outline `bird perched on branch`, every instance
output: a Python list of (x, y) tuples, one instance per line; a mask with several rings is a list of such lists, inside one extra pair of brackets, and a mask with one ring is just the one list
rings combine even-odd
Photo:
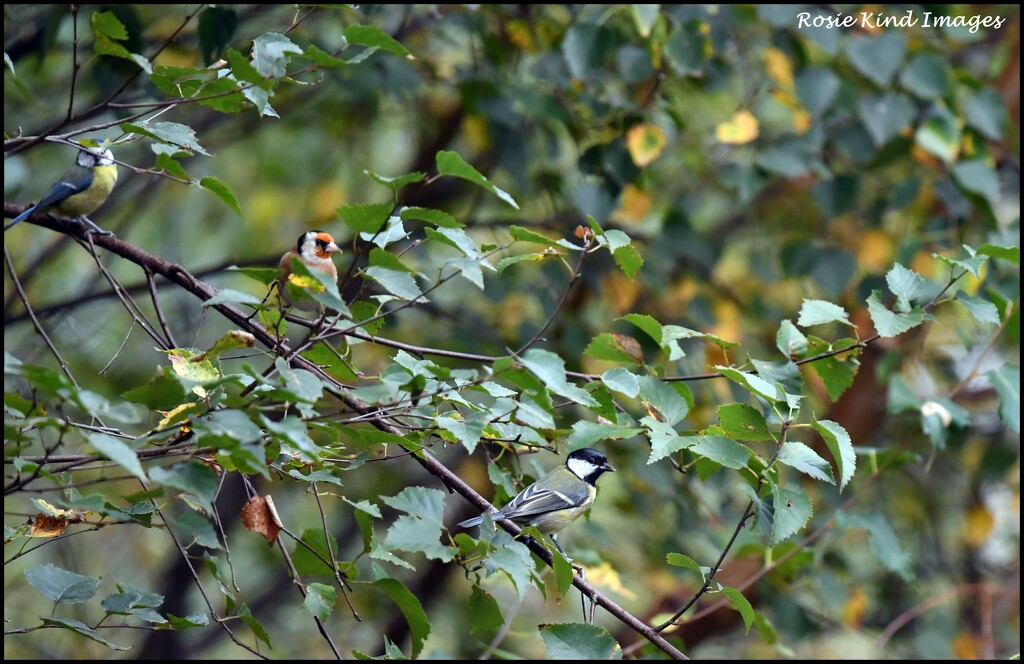
[[(541, 533), (550, 534), (556, 547), (565, 555), (556, 538), (557, 533), (573, 522), (588, 510), (594, 501), (597, 491), (595, 483), (604, 472), (615, 472), (614, 468), (608, 463), (605, 455), (599, 451), (591, 448), (581, 448), (569, 454), (564, 465), (550, 472), (536, 482), (527, 487), (500, 510), (490, 513), (493, 520), (508, 519), (522, 526), (535, 526)], [(482, 523), (483, 515), (461, 521), (457, 526), (467, 528)]]
[(100, 228), (87, 217), (104, 202), (112, 191), (117, 179), (117, 170), (111, 151), (106, 148), (82, 148), (77, 155), (75, 164), (57, 180), (39, 202), (25, 210), (4, 227), (5, 232), (35, 212), (51, 211), (55, 216), (74, 219), (87, 226), (87, 233), (96, 232), (108, 235), (113, 233)]
[(332, 283), (337, 281), (338, 276), (337, 269), (333, 261), (332, 254), (340, 252), (341, 248), (337, 245), (331, 235), (325, 232), (317, 230), (311, 230), (299, 236), (295, 249), (286, 252), (280, 260), (279, 265), (281, 272), (277, 284), (283, 302), (288, 306), (294, 305), (300, 309), (308, 311), (318, 310), (320, 306), (317, 302), (310, 300), (304, 300), (294, 303), (288, 291), (288, 283), (293, 272), (292, 259), (296, 258), (312, 271), (317, 271), (327, 276)]

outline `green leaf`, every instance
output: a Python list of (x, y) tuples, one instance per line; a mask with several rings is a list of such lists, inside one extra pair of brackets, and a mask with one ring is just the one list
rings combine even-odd
[(518, 210), (519, 206), (509, 194), (492, 183), (469, 164), (457, 153), (452, 151), (439, 151), (436, 158), (439, 175), (450, 175), (467, 180), (490, 191), (514, 208)]
[(897, 298), (896, 310), (905, 313), (911, 311), (914, 301), (924, 290), (926, 283), (922, 276), (898, 263), (886, 273), (886, 279), (889, 289)]
[(699, 574), (703, 580), (706, 575), (705, 570), (695, 561), (686, 555), (679, 553), (669, 553), (666, 557), (666, 561), (670, 565), (691, 569)]
[(269, 647), (272, 647), (267, 631), (260, 622), (256, 620), (247, 605), (242, 604), (238, 611), (238, 616), (252, 631), (255, 637), (264, 643)]
[(643, 265), (644, 260), (640, 253), (632, 246), (627, 246), (614, 250), (613, 257), (616, 263), (626, 276), (632, 279)]
[(487, 555), (483, 562), (489, 574), (501, 573), (507, 576), (515, 586), (520, 599), (524, 598), (527, 590), (531, 587), (535, 572), (534, 561), (529, 549), (522, 543), (514, 540), (501, 529), (495, 531), (493, 541), (498, 547)]
[(171, 514), (167, 516), (170, 526), (179, 540), (186, 549), (194, 544), (211, 549), (218, 549), (222, 548), (212, 524), (206, 518), (191, 510), (185, 510), (178, 514)]
[(187, 125), (171, 122), (158, 122), (138, 124), (126, 122), (120, 125), (121, 129), (127, 133), (143, 135), (168, 145), (207, 156), (212, 156), (198, 142), (194, 130)]
[(630, 351), (624, 348), (620, 340), (627, 341), (633, 338), (607, 333), (601, 333), (592, 339), (583, 352), (596, 359), (614, 362), (619, 362), (631, 364), (638, 364), (642, 362), (642, 357), (637, 357)]
[(545, 384), (550, 391), (585, 406), (596, 408), (599, 404), (589, 393), (575, 385), (568, 382), (566, 377), (563, 359), (552, 352), (533, 348), (523, 354), (519, 361)]
[(855, 341), (851, 339), (842, 339), (833, 344), (829, 344), (819, 337), (810, 336), (807, 357), (814, 357), (823, 353), (846, 347), (852, 348), (851, 352), (816, 360), (809, 365), (818, 375), (824, 383), (830, 399), (835, 402), (852, 384), (860, 365), (857, 355), (859, 350), (855, 348)]
[(214, 296), (209, 299), (204, 301), (202, 305), (203, 307), (225, 304), (252, 305), (260, 305), (261, 299), (249, 293), (228, 289), (220, 289)]
[(93, 13), (90, 18), (94, 39), (94, 51), (99, 55), (107, 55), (133, 61), (143, 69), (147, 75), (152, 74), (152, 65), (148, 59), (138, 54), (130, 53), (122, 44), (116, 43), (128, 39), (129, 35), (125, 27), (111, 11)]
[(643, 428), (636, 427), (626, 427), (609, 424), (596, 423), (585, 420), (579, 420), (573, 424), (572, 431), (567, 440), (567, 451), (571, 452), (579, 448), (589, 447), (602, 440), (618, 440), (631, 438), (644, 432)]
[(144, 482), (149, 482), (135, 450), (122, 441), (109, 435), (100, 433), (90, 433), (86, 435), (90, 444), (105, 457), (119, 464), (130, 473)]
[(938, 254), (933, 254), (933, 257), (952, 267), (959, 267), (976, 278), (981, 279), (980, 272), (981, 268), (987, 260), (986, 255), (979, 255), (972, 249), (966, 245), (963, 246), (968, 250), (969, 258), (965, 259), (951, 259)]
[(980, 323), (988, 323), (999, 324), (1001, 320), (998, 310), (993, 303), (985, 299), (968, 295), (963, 291), (959, 291), (956, 297)]
[(371, 266), (365, 270), (364, 274), (379, 284), (390, 293), (402, 299), (412, 301), (422, 298), (423, 294), (413, 277), (408, 272), (402, 272), (377, 266)]
[(794, 359), (804, 356), (807, 352), (808, 348), (808, 342), (807, 338), (803, 333), (799, 331), (793, 323), (787, 319), (782, 321), (776, 336), (776, 346), (787, 358)]
[(239, 217), (244, 219), (244, 215), (238, 202), (231, 190), (222, 183), (216, 177), (204, 177), (199, 182), (200, 186), (218, 197), (237, 213)]
[(349, 43), (379, 49), (403, 57), (413, 59), (410, 53), (403, 45), (381, 29), (373, 25), (364, 25), (355, 24), (345, 27), (344, 36)]
[(512, 225), (509, 232), (512, 240), (530, 242), (544, 245), (555, 248), (562, 247), (557, 241), (551, 239), (546, 236), (528, 229), (518, 226)]
[(290, 59), (289, 54), (302, 54), (304, 50), (282, 34), (276, 33), (265, 33), (254, 40), (251, 53), (253, 65), (262, 77), (273, 79), (281, 78), (286, 74), (288, 65)]
[(888, 92), (887, 93), (862, 96), (857, 103), (857, 111), (858, 117), (871, 138), (876, 147), (881, 147), (898, 136), (914, 122), (917, 112), (914, 102), (904, 94)]
[(349, 62), (341, 58), (335, 57), (324, 51), (316, 46), (311, 44), (306, 49), (302, 55), (302, 57), (309, 59), (320, 66), (329, 67), (336, 67), (347, 66)]
[(721, 592), (727, 596), (735, 608), (740, 612), (746, 628), (746, 633), (749, 634), (749, 630), (755, 619), (755, 613), (753, 608), (745, 596), (737, 589), (730, 587), (723, 587)]
[(846, 54), (854, 68), (864, 76), (879, 86), (886, 87), (902, 64), (906, 49), (906, 39), (898, 30), (886, 30), (875, 36), (863, 36), (857, 35), (850, 37), (846, 43)]
[(339, 216), (354, 233), (368, 233), (375, 234), (384, 228), (394, 207), (393, 203), (382, 203), (380, 204), (351, 204), (338, 207), (336, 211)]
[(804, 327), (833, 322), (837, 322), (852, 326), (847, 313), (842, 307), (831, 302), (820, 300), (811, 300), (805, 299), (802, 304), (797, 324)]
[(689, 406), (684, 398), (671, 386), (655, 378), (648, 376), (642, 376), (637, 379), (639, 386), (639, 395), (644, 403), (652, 407), (660, 413), (664, 422), (671, 426), (673, 426), (685, 418), (689, 410)]
[(547, 647), (548, 659), (597, 660), (622, 659), (621, 648), (613, 636), (605, 629), (596, 625), (581, 623), (546, 624), (539, 632)]
[(649, 437), (651, 444), (651, 451), (647, 463), (649, 465), (666, 457), (682, 449), (692, 446), (696, 441), (695, 437), (684, 437), (679, 435), (672, 426), (646, 415), (640, 421), (649, 431)]
[(840, 480), (839, 485), (841, 491), (852, 478), (856, 469), (856, 454), (848, 432), (839, 424), (830, 420), (816, 420), (811, 424), (823, 438), (831, 453), (836, 464)]
[(817, 117), (830, 108), (835, 100), (840, 89), (840, 79), (829, 67), (821, 66), (813, 66), (802, 69), (795, 77), (795, 86), (800, 103), (813, 116)]
[(982, 197), (992, 206), (1000, 200), (1000, 193), (999, 176), (995, 169), (984, 159), (973, 159), (959, 162), (953, 166), (952, 171), (953, 178), (965, 191)]
[(775, 439), (769, 431), (766, 420), (760, 411), (745, 404), (734, 403), (722, 406), (718, 409), (719, 425), (731, 439), (746, 441), (774, 441)]
[(728, 468), (739, 469), (746, 467), (750, 457), (750, 450), (729, 438), (719, 435), (700, 435), (684, 437), (692, 443), (690, 451)]
[(774, 520), (772, 525), (771, 544), (775, 545), (799, 531), (809, 521), (813, 514), (811, 500), (805, 491), (798, 486), (788, 487), (772, 484), (774, 515)]
[(545, 542), (552, 557), (552, 566), (558, 589), (560, 595), (564, 596), (572, 585), (574, 570), (570, 561), (560, 552), (556, 548), (553, 544), (549, 545)]
[(158, 154), (156, 158), (156, 166), (170, 175), (177, 177), (192, 183), (192, 179), (184, 169), (174, 158), (167, 154)]
[(427, 616), (419, 600), (400, 582), (393, 578), (381, 578), (371, 584), (386, 593), (399, 607), (409, 626), (412, 639), (412, 659), (417, 658), (421, 652), (425, 641), (431, 630)]
[(886, 308), (879, 299), (880, 293), (876, 289), (867, 300), (869, 312), (877, 332), (883, 337), (894, 337), (915, 327), (929, 318), (928, 314), (918, 307), (908, 313), (895, 313)]
[(152, 468), (149, 473), (151, 480), (190, 495), (199, 503), (208, 514), (213, 514), (212, 502), (218, 489), (218, 481), (216, 476), (209, 467), (199, 461), (191, 461), (166, 468), (162, 467)]
[(776, 402), (784, 401), (784, 397), (775, 386), (755, 374), (743, 372), (730, 367), (720, 366), (715, 366), (714, 369), (753, 394), (769, 401)]
[(900, 542), (900, 538), (892, 528), (882, 513), (875, 513), (867, 515), (854, 515), (841, 510), (837, 514), (837, 525), (846, 528), (855, 528), (867, 530), (869, 537), (869, 544), (877, 559), (884, 568), (896, 574), (906, 582), (912, 582), (915, 578), (912, 562), (908, 554), (904, 551)]
[(611, 390), (621, 393), (630, 398), (635, 397), (639, 394), (639, 386), (638, 377), (634, 374), (623, 368), (613, 368), (604, 372), (601, 377), (602, 382)]
[(433, 225), (439, 228), (464, 228), (465, 225), (457, 221), (449, 214), (443, 211), (435, 209), (418, 207), (406, 207), (401, 209), (400, 216), (402, 220), (415, 220), (424, 221)]
[(273, 81), (263, 77), (260, 73), (250, 62), (247, 57), (234, 49), (228, 47), (225, 58), (231, 68), (231, 72), (238, 81), (255, 85), (263, 90), (269, 91), (274, 85)]
[(490, 632), (503, 626), (504, 620), (497, 602), (493, 596), (478, 586), (474, 585), (469, 601), (470, 614), (472, 618), (469, 624), (470, 633)]
[(56, 567), (51, 564), (30, 566), (24, 573), (28, 583), (48, 597), (53, 603), (76, 604), (85, 602), (92, 598), (98, 591), (100, 584), (99, 578), (85, 576)]
[(225, 47), (229, 44), (238, 24), (238, 18), (234, 9), (221, 5), (205, 8), (199, 15), (198, 26), (199, 43), (204, 62), (209, 65), (219, 58)]
[(484, 429), (489, 421), (486, 413), (473, 413), (463, 419), (459, 419), (449, 416), (440, 416), (435, 419), (436, 424), (443, 429), (452, 433), (465, 448), (470, 455), (474, 452), (477, 444), (483, 436)]
[(322, 621), (327, 620), (333, 610), (337, 592), (336, 588), (323, 584), (314, 582), (306, 585), (307, 594), (303, 604), (303, 608), (306, 612)]
[(977, 253), (987, 255), (1001, 260), (1005, 260), (1015, 265), (1020, 265), (1020, 249), (1016, 246), (1004, 247), (991, 244), (984, 244), (979, 248)]
[(132, 648), (119, 646), (103, 638), (91, 628), (87, 625), (77, 620), (66, 618), (59, 618), (51, 616), (39, 616), (44, 624), (51, 625), (66, 629), (86, 637), (107, 647), (113, 650), (122, 651), (126, 651)]
[(431, 239), (448, 245), (460, 251), (467, 256), (474, 259), (481, 259), (481, 251), (474, 241), (469, 237), (463, 229), (455, 228), (440, 228), (436, 230), (428, 227), (424, 229), (426, 236)]
[(384, 176), (372, 171), (364, 170), (363, 172), (376, 182), (387, 187), (393, 191), (395, 191), (409, 184), (420, 182), (426, 177), (424, 173), (420, 172), (412, 172), (393, 177)]
[(953, 84), (953, 78), (949, 66), (944, 58), (935, 53), (921, 52), (912, 58), (901, 74), (900, 83), (902, 87), (918, 97), (927, 100), (934, 100), (944, 97), (949, 94)]
[(660, 5), (656, 4), (632, 4), (633, 18), (641, 37), (648, 38), (660, 14)]
[(997, 370), (989, 371), (986, 375), (999, 396), (1000, 401), (999, 410), (1000, 417), (1011, 430), (1019, 435), (1020, 431), (1020, 371), (1019, 366), (1005, 364)]
[(1002, 138), (1007, 121), (1007, 111), (1002, 97), (994, 88), (985, 88), (976, 92), (963, 94), (962, 108), (967, 124), (977, 130), (988, 139), (997, 141)]
[(300, 539), (307, 546), (297, 543), (291, 553), (293, 562), (298, 573), (303, 576), (318, 575), (333, 577), (334, 573), (329, 563), (332, 559), (331, 552), (335, 553), (335, 560), (339, 551), (338, 544), (333, 535), (328, 535), (329, 539), (325, 539), (324, 528), (311, 528), (302, 531)]
[(209, 624), (209, 617), (204, 613), (199, 612), (182, 618), (169, 613), (166, 615), (169, 621), (173, 630), (178, 631), (195, 627), (203, 627)]
[(832, 474), (831, 466), (808, 446), (798, 442), (788, 441), (782, 447), (777, 458), (780, 463), (787, 465), (815, 479), (835, 484)]

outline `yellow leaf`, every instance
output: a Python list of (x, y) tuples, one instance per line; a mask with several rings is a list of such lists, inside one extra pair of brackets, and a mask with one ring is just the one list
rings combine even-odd
[(302, 288), (314, 292), (320, 293), (326, 290), (325, 286), (318, 280), (314, 277), (310, 276), (304, 276), (293, 273), (288, 276), (288, 282), (299, 288)]
[(612, 214), (613, 220), (625, 223), (635, 223), (643, 221), (651, 210), (653, 203), (653, 198), (649, 192), (642, 190), (630, 182), (622, 190), (619, 207)]
[(874, 273), (883, 272), (892, 266), (894, 250), (892, 238), (882, 231), (877, 229), (869, 229), (860, 234), (859, 243), (857, 250), (858, 262), (869, 271)]
[(868, 607), (868, 598), (866, 593), (860, 587), (855, 587), (851, 592), (850, 596), (844, 605), (843, 610), (845, 624), (850, 627), (857, 628), (861, 626), (864, 615)]
[(505, 34), (509, 41), (520, 50), (529, 53), (535, 52), (536, 48), (531, 27), (526, 22), (519, 20), (509, 20), (504, 25)]
[(159, 411), (164, 417), (158, 424), (156, 428), (160, 430), (170, 425), (170, 424), (180, 412), (184, 411), (196, 405), (195, 402), (188, 402), (180, 405), (169, 411)]
[(951, 648), (958, 659), (967, 660), (976, 660), (980, 658), (982, 651), (981, 640), (977, 635), (963, 632), (960, 632), (953, 640), (951, 644)]
[(794, 86), (794, 82), (792, 65), (788, 57), (780, 50), (776, 48), (766, 48), (762, 55), (768, 76), (782, 88), (788, 90), (792, 90)]
[(757, 119), (749, 111), (741, 110), (734, 114), (729, 121), (718, 124), (715, 129), (716, 139), (720, 142), (730, 144), (743, 144), (751, 142), (759, 136), (759, 125)]
[(620, 595), (632, 600), (638, 597), (630, 590), (624, 586), (617, 571), (614, 570), (608, 562), (603, 562), (599, 566), (593, 567), (585, 567), (587, 581), (592, 585), (613, 591)]
[(654, 124), (645, 123), (635, 125), (628, 130), (626, 138), (627, 146), (634, 163), (641, 168), (651, 163), (660, 155), (666, 144), (666, 139), (661, 128)]
[(630, 311), (639, 294), (639, 289), (637, 283), (631, 280), (620, 271), (616, 270), (610, 272), (602, 281), (602, 292), (605, 302), (609, 303), (615, 315), (621, 315)]
[(991, 531), (994, 524), (994, 519), (991, 513), (983, 506), (979, 505), (972, 508), (967, 513), (964, 525), (964, 537), (967, 544), (973, 548), (978, 548), (986, 541)]
[(805, 134), (810, 129), (813, 124), (813, 120), (811, 115), (805, 111), (797, 111), (793, 117), (793, 123), (795, 132), (799, 134)]

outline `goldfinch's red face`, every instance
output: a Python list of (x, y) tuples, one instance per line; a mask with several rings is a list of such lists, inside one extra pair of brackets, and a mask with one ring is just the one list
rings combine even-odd
[(300, 236), (297, 244), (296, 251), (305, 262), (313, 264), (326, 260), (330, 261), (332, 253), (340, 252), (341, 248), (335, 243), (331, 235), (325, 232), (319, 231), (310, 231)]

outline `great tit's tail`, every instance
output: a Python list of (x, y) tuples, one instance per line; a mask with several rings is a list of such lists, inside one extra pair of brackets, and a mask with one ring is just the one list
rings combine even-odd
[[(469, 528), (481, 524), (483, 520), (483, 514), (463, 521), (457, 524), (458, 527), (465, 528)], [(493, 512), (491, 513), (492, 520), (497, 521), (506, 517), (500, 512)]]
[(29, 216), (34, 212), (37, 206), (33, 205), (20, 214), (12, 220), (9, 224), (5, 225), (4, 230), (5, 232), (12, 227), (25, 219)]

